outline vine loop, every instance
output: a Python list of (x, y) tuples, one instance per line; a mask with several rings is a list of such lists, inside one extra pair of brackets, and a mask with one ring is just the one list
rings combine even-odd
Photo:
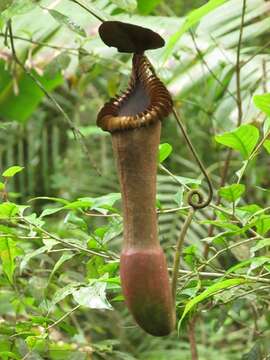
[(213, 197), (213, 186), (210, 178), (206, 170), (195, 149), (186, 131), (182, 121), (180, 117), (177, 113), (174, 107), (173, 110), (173, 114), (189, 148), (192, 154), (204, 176), (207, 182), (209, 190), (208, 196), (206, 199), (201, 191), (202, 190), (194, 189), (190, 190), (188, 194), (187, 201), (190, 206), (195, 210), (200, 209), (207, 207), (210, 203)]

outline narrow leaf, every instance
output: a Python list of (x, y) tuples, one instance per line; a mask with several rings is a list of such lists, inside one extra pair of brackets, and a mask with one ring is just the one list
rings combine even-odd
[(59, 24), (67, 26), (70, 30), (78, 34), (83, 37), (86, 37), (86, 34), (84, 29), (79, 25), (74, 22), (67, 16), (57, 11), (52, 9), (48, 9), (48, 10), (51, 15)]
[(7, 178), (12, 177), (16, 174), (20, 172), (24, 169), (24, 167), (18, 166), (13, 166), (5, 170), (2, 174), (2, 176)]
[(236, 278), (234, 279), (230, 279), (218, 282), (213, 285), (212, 285), (200, 294), (188, 302), (185, 307), (184, 311), (178, 325), (178, 328), (180, 328), (182, 322), (185, 317), (197, 304), (214, 295), (222, 290), (243, 284), (247, 282), (248, 281), (242, 278)]
[(178, 31), (174, 34), (172, 36), (169, 41), (164, 54), (164, 61), (166, 61), (171, 54), (173, 50), (177, 43), (185, 32), (189, 30), (192, 26), (198, 23), (202, 18), (215, 9), (220, 6), (228, 0), (210, 0), (204, 5), (197, 9), (190, 12), (186, 19)]

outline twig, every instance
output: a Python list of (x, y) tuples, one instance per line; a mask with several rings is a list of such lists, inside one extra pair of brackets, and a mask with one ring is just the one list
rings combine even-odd
[(38, 225), (33, 223), (26, 218), (25, 217), (21, 217), (20, 220), (27, 224), (32, 226), (44, 234), (45, 234), (50, 238), (56, 240), (56, 241), (74, 249), (82, 251), (92, 255), (96, 255), (105, 258), (110, 259), (110, 256), (106, 255), (107, 254), (97, 252), (83, 247), (74, 243), (70, 243), (50, 233)]
[(25, 66), (19, 59), (17, 55), (15, 47), (12, 27), (12, 23), (11, 19), (7, 22), (7, 27), (9, 31), (10, 42), (11, 46), (12, 55), (14, 60), (22, 69), (34, 82), (42, 91), (46, 96), (54, 105), (57, 109), (63, 116), (73, 133), (75, 139), (79, 139), (82, 147), (91, 164), (99, 175), (101, 175), (94, 160), (92, 158), (88, 150), (86, 145), (84, 136), (81, 132), (73, 123), (66, 112), (56, 100), (46, 89), (43, 85)]
[(47, 327), (46, 330), (48, 330), (57, 325), (73, 313), (82, 305), (78, 305), (76, 306), (68, 312), (65, 314), (60, 318), (52, 324)]
[(241, 72), (240, 59), (241, 51), (242, 39), (243, 35), (244, 21), (246, 9), (246, 0), (243, 0), (243, 3), (241, 21), (240, 28), (239, 37), (237, 49), (236, 68), (236, 87), (237, 99), (238, 115), (237, 126), (240, 126), (242, 122), (243, 114), (242, 104), (241, 91)]
[[(189, 205), (195, 209), (200, 209), (204, 208), (208, 206), (212, 200), (213, 196), (213, 186), (210, 178), (206, 170), (195, 149), (185, 129), (184, 125), (182, 121), (181, 116), (178, 115), (175, 108), (173, 108), (173, 114), (177, 123), (180, 128), (186, 142), (192, 154), (200, 169), (203, 174), (208, 185), (208, 196), (205, 200), (203, 194), (197, 189), (192, 189), (188, 194), (188, 198), (187, 200)], [(195, 202), (193, 198), (195, 194), (198, 198), (198, 201)]]
[(105, 19), (103, 19), (99, 16), (96, 14), (86, 6), (78, 1), (76, 0), (69, 0), (72, 2), (78, 5), (88, 12), (97, 19), (102, 22), (105, 22)]
[(233, 93), (227, 88), (229, 87), (224, 87), (224, 85), (219, 79), (215, 73), (211, 69), (206, 61), (202, 52), (199, 48), (196, 41), (195, 37), (192, 31), (190, 31), (190, 34), (194, 44), (196, 50), (200, 58), (205, 65), (209, 72), (212, 76), (217, 82), (224, 90), (226, 92), (234, 99), (237, 104), (237, 99)]
[(196, 329), (196, 317), (194, 316), (193, 318), (189, 320), (188, 325), (188, 336), (190, 345), (191, 355), (191, 360), (198, 360), (198, 354), (196, 340), (195, 327)]
[(184, 223), (177, 243), (175, 253), (173, 268), (172, 279), (172, 292), (173, 300), (175, 303), (176, 296), (176, 292), (178, 276), (179, 271), (180, 261), (182, 253), (182, 249), (187, 231), (192, 221), (195, 211), (193, 208), (191, 208), (187, 217)]

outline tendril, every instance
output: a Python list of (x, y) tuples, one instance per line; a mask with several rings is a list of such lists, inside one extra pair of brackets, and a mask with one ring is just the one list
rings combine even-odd
[(213, 197), (213, 186), (210, 178), (206, 170), (195, 149), (186, 131), (181, 118), (177, 113), (174, 107), (173, 109), (173, 114), (189, 148), (192, 154), (204, 176), (207, 182), (209, 190), (208, 197), (205, 199), (204, 195), (201, 190), (197, 189), (193, 189), (189, 191), (187, 199), (188, 204), (195, 210), (200, 209), (207, 207), (210, 203)]

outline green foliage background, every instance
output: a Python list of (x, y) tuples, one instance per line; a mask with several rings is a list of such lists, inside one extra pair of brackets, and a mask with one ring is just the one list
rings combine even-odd
[[(96, 115), (102, 104), (126, 86), (131, 68), (130, 56), (105, 47), (98, 36), (98, 20), (72, 0), (53, 1), (7, 0), (0, 4), (0, 182), (0, 359), (131, 359), (154, 360), (176, 359), (269, 360), (270, 218), (269, 213), (269, 118), (270, 114), (269, 75), (269, 2), (263, 0), (159, 1), (112, 0), (80, 1), (102, 18), (122, 20), (148, 27), (160, 33), (166, 40), (165, 48), (147, 53), (161, 78), (173, 95), (176, 107), (181, 113), (189, 134), (212, 179), (215, 189), (214, 198), (209, 207), (196, 213), (185, 240), (178, 283), (177, 302), (178, 331), (165, 338), (152, 338), (135, 325), (124, 304), (119, 277), (119, 257), (122, 239), (121, 201), (109, 135), (96, 127)], [(186, 194), (189, 188), (199, 187), (206, 193), (207, 187), (188, 150), (173, 118), (164, 120), (160, 148), (157, 203), (161, 244), (165, 251), (171, 268), (176, 242), (187, 214)], [(63, 109), (66, 118), (38, 86), (37, 80)], [(13, 39), (17, 57), (17, 62), (6, 26), (12, 20)], [(71, 123), (83, 136), (74, 138)]]

